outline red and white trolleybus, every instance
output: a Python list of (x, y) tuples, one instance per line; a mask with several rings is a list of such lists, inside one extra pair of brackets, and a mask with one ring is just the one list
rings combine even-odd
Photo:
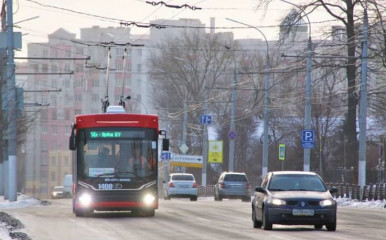
[[(69, 149), (75, 151), (73, 169), (73, 211), (76, 216), (88, 215), (96, 211), (128, 211), (141, 216), (154, 216), (155, 211), (158, 207), (158, 145), (159, 135), (166, 135), (165, 131), (159, 131), (158, 115), (131, 114), (127, 113), (122, 109), (117, 111), (84, 115), (76, 115), (69, 142)], [(169, 146), (168, 139), (163, 138), (163, 150), (168, 150)]]

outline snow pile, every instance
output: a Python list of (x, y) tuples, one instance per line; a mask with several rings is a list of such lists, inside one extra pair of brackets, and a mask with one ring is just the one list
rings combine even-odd
[(353, 199), (345, 198), (337, 198), (336, 200), (338, 204), (338, 206), (359, 207), (357, 208), (386, 208), (386, 200), (380, 201), (382, 200), (371, 201), (365, 200), (367, 201), (361, 201)]
[(6, 200), (5, 201), (3, 196), (0, 196), (0, 210), (3, 209), (17, 208), (21, 208), (25, 207), (42, 205), (45, 202), (34, 198), (33, 198), (29, 196), (20, 194), (20, 195), (17, 196), (17, 201), (12, 201)]

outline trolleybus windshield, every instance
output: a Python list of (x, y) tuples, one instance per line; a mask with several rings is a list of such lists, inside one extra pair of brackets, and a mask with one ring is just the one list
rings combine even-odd
[(119, 178), (131, 178), (136, 177), (140, 179), (145, 179), (157, 174), (157, 133), (155, 129), (120, 127), (109, 127), (107, 128), (96, 128), (78, 129), (77, 138), (78, 149), (77, 154), (77, 170), (79, 179), (90, 178), (110, 177)]

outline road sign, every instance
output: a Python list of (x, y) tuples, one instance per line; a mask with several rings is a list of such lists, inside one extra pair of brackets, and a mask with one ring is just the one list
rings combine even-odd
[(184, 142), (179, 148), (179, 149), (183, 154), (187, 154), (186, 153), (189, 149), (189, 148)]
[(211, 124), (211, 116), (209, 115), (201, 115), (200, 120), (200, 124)]
[(223, 141), (220, 141), (210, 140), (209, 143), (208, 158), (208, 162), (211, 163), (222, 163), (223, 161)]
[(283, 160), (284, 162), (285, 158), (285, 144), (279, 144), (279, 160)]
[(237, 136), (236, 132), (232, 131), (229, 131), (228, 135), (229, 139), (234, 140), (238, 137)]
[(164, 160), (170, 160), (171, 158), (171, 152), (162, 152), (161, 155), (161, 159)]
[(314, 131), (312, 130), (302, 130), (302, 144), (303, 148), (313, 148), (314, 146)]
[(201, 155), (187, 155), (173, 154), (173, 156), (170, 163), (171, 163), (172, 166), (193, 167), (198, 168), (202, 168), (203, 158)]

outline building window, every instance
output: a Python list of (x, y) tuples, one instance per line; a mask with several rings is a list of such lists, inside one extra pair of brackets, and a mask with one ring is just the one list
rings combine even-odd
[(41, 165), (46, 166), (48, 165), (47, 156), (44, 155), (46, 154), (42, 154)]
[(51, 115), (51, 119), (53, 120), (57, 120), (57, 111), (56, 110), (52, 110)]
[(44, 73), (48, 73), (48, 65), (46, 64), (42, 64), (42, 72)]
[(100, 99), (99, 95), (97, 94), (92, 94), (92, 101), (99, 101)]
[(52, 79), (51, 81), (52, 85), (51, 83), (52, 87), (53, 88), (57, 88), (58, 84), (58, 83), (57, 79)]
[(64, 160), (64, 166), (68, 167), (69, 165), (69, 158), (66, 156)]
[(57, 150), (57, 143), (56, 142), (52, 142), (52, 150), (55, 151)]
[(123, 71), (123, 64), (120, 60), (119, 62), (116, 62), (116, 69), (119, 71)]
[(69, 110), (65, 110), (64, 113), (64, 120), (70, 120), (70, 111)]
[(142, 72), (142, 64), (137, 64), (137, 72)]
[(65, 79), (64, 82), (64, 86), (65, 88), (69, 88), (70, 86), (70, 80), (69, 79)]
[(118, 87), (122, 86), (122, 78), (118, 78), (117, 80), (116, 78), (116, 86)]
[(51, 172), (51, 181), (56, 181), (56, 173), (55, 172)]
[(82, 95), (80, 94), (76, 94), (75, 97), (75, 101), (82, 101)]
[(57, 105), (57, 97), (54, 95), (53, 94), (50, 98), (50, 105), (55, 106)]
[(137, 49), (137, 54), (138, 56), (142, 56), (142, 49)]
[(58, 68), (56, 64), (54, 64), (51, 66), (51, 70), (53, 73), (57, 73), (58, 72)]
[(47, 133), (48, 131), (47, 130), (47, 126), (46, 125), (42, 125), (41, 128), (42, 133)]
[(52, 134), (55, 135), (57, 134), (57, 126), (52, 126)]
[(100, 83), (99, 79), (93, 79), (92, 82), (92, 87), (99, 87), (99, 81)]
[(68, 136), (70, 135), (71, 131), (72, 130), (70, 126), (65, 126), (65, 135)]
[(64, 71), (66, 72), (70, 72), (70, 66), (67, 62), (65, 65), (64, 63)]
[(82, 87), (83, 85), (83, 80), (81, 79), (79, 80), (75, 80), (75, 87)]
[(40, 111), (41, 115), (41, 119), (44, 120), (48, 120), (48, 110), (44, 109), (43, 109)]

